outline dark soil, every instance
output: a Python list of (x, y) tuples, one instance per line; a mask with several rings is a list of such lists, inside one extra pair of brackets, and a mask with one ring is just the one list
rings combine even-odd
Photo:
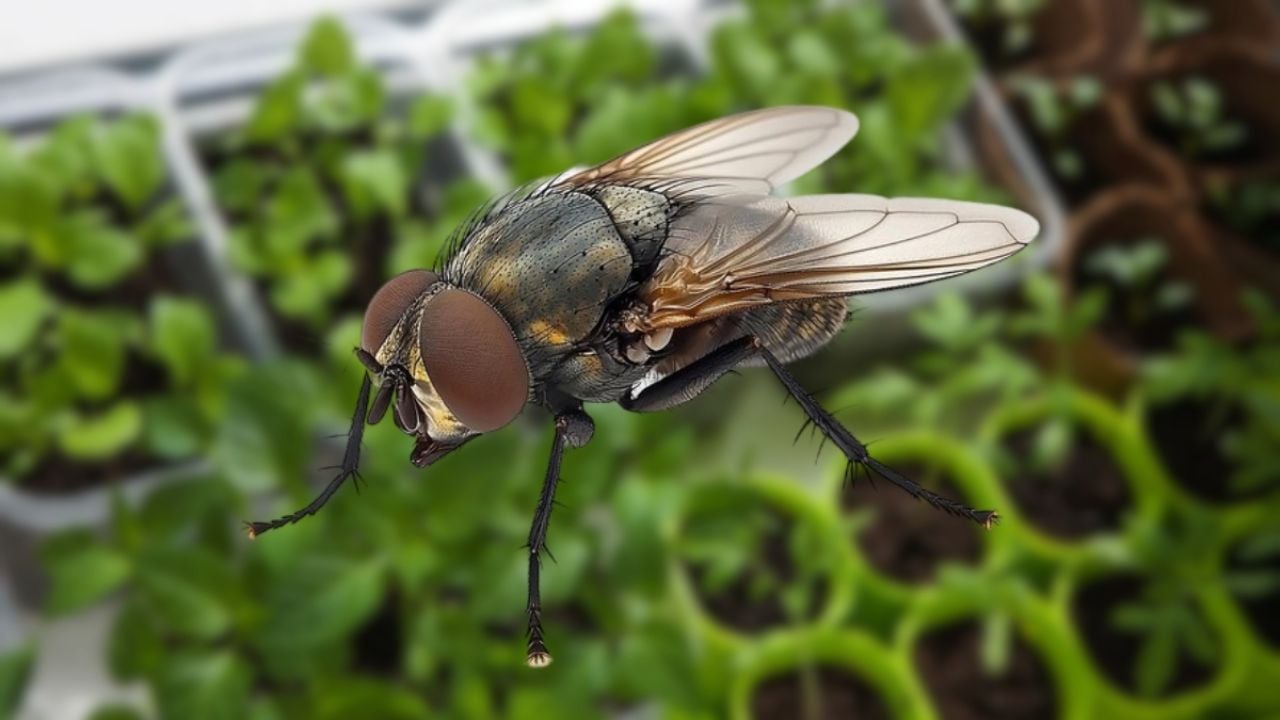
[[(1236, 593), (1235, 599), (1243, 611), (1254, 633), (1275, 651), (1280, 651), (1280, 612), (1276, 612), (1280, 605), (1280, 588), (1274, 588), (1268, 592), (1246, 596)], [(1263, 559), (1251, 560), (1242, 556), (1240, 549), (1236, 548), (1226, 557), (1227, 573), (1264, 572), (1271, 574), (1280, 574), (1280, 554), (1273, 554)]]
[(1131, 501), (1131, 495), (1122, 470), (1107, 450), (1097, 443), (1086, 431), (1078, 430), (1074, 435), (1074, 443), (1063, 462), (1049, 471), (1031, 469), (1028, 462), (1036, 430), (1032, 428), (1012, 433), (1004, 438), (1003, 447), (1017, 462), (1017, 475), (1007, 478), (1006, 485), (1021, 512), (1035, 525), (1052, 536), (1067, 539), (1081, 538), (1097, 532), (1118, 529)]
[[(745, 632), (757, 632), (792, 621), (777, 592), (762, 598), (753, 597), (752, 589), (755, 573), (750, 570), (741, 574), (725, 587), (710, 595), (704, 588), (705, 566), (689, 562), (689, 572), (701, 604), (710, 615), (726, 626)], [(796, 568), (788, 546), (792, 523), (791, 519), (772, 511), (767, 511), (774, 521), (769, 532), (761, 540), (758, 546), (761, 552), (760, 563), (784, 588), (798, 581)], [(827, 589), (825, 580), (820, 578), (813, 583), (811, 601), (805, 613), (806, 618), (816, 617)]]
[(355, 632), (352, 643), (352, 663), (355, 670), (364, 674), (386, 677), (395, 677), (400, 673), (403, 656), (405, 631), (401, 619), (401, 604), (398, 592), (388, 593), (377, 613)]
[[(1138, 655), (1142, 646), (1142, 636), (1118, 631), (1111, 620), (1117, 606), (1131, 603), (1140, 598), (1144, 587), (1144, 582), (1140, 577), (1120, 574), (1091, 583), (1078, 592), (1073, 600), (1072, 613), (1093, 661), (1110, 681), (1130, 692), (1136, 692), (1135, 669)], [(1164, 695), (1172, 695), (1204, 684), (1212, 677), (1213, 669), (1201, 665), (1183, 653), (1179, 653), (1176, 669)]]
[(1265, 494), (1265, 488), (1244, 492), (1232, 491), (1231, 482), (1236, 467), (1223, 451), (1221, 438), (1245, 421), (1243, 410), (1233, 405), (1225, 408), (1215, 407), (1212, 403), (1189, 398), (1149, 408), (1145, 418), (1146, 426), (1164, 466), (1179, 486), (1197, 498), (1210, 503), (1225, 503), (1244, 500)]
[(757, 720), (887, 720), (892, 717), (884, 701), (867, 682), (845, 669), (833, 666), (822, 665), (815, 668), (806, 668), (769, 678), (758, 684), (751, 700), (751, 717)]
[(85, 461), (68, 458), (60, 454), (48, 455), (29, 472), (19, 477), (16, 484), (23, 489), (39, 495), (56, 495), (69, 494), (120, 481), (158, 466), (159, 462), (138, 451), (129, 451), (118, 456), (100, 461)]
[(1009, 25), (1000, 17), (976, 18), (968, 18), (957, 16), (965, 33), (968, 37), (972, 46), (977, 50), (984, 67), (997, 76), (1037, 56), (1040, 52), (1033, 37), (1027, 46), (1016, 52), (1011, 52), (1006, 46), (1005, 38)]
[(984, 667), (982, 657), (983, 632), (979, 623), (970, 621), (931, 632), (921, 639), (915, 650), (915, 662), (934, 705), (944, 720), (985, 720), (989, 718), (1041, 720), (1057, 716), (1057, 691), (1048, 668), (1026, 641), (1015, 634), (1008, 665), (1000, 676), (991, 674)]
[[(945, 514), (884, 482), (871, 487), (865, 482), (842, 494), (842, 505), (847, 511), (867, 507), (874, 508), (874, 519), (856, 538), (861, 552), (877, 570), (899, 581), (911, 583), (926, 583), (933, 579), (940, 564), (949, 563), (975, 565), (981, 557), (982, 547), (979, 529), (972, 524)], [(947, 497), (961, 498), (954, 484), (936, 470), (920, 464), (903, 463), (894, 467), (902, 474)]]

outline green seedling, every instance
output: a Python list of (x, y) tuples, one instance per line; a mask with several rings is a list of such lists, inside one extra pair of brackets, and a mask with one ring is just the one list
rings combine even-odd
[(215, 197), (231, 221), (231, 252), (234, 265), (265, 283), (274, 311), (315, 331), (328, 326), (355, 284), (397, 269), (366, 266), (406, 252), (398, 248), (432, 239), (423, 229), (426, 201), (412, 192), (425, 165), (427, 143), (443, 133), (452, 115), (449, 102), (429, 94), (413, 99), (405, 109), (395, 105), (376, 69), (360, 62), (345, 30), (331, 18), (314, 23), (297, 54), (294, 65), (262, 92), (245, 127), (206, 144), (205, 152), (212, 166)]
[(1194, 158), (1201, 158), (1238, 150), (1248, 141), (1249, 131), (1246, 124), (1230, 116), (1219, 88), (1209, 79), (1197, 75), (1177, 80), (1161, 81), (1152, 85), (1150, 95), (1158, 120), (1172, 132), (1177, 146), (1184, 155)]
[(1181, 281), (1168, 279), (1165, 274), (1169, 261), (1166, 243), (1161, 238), (1144, 238), (1130, 245), (1107, 245), (1091, 254), (1085, 262), (1085, 270), (1092, 278), (1110, 288), (1117, 288), (1124, 294), (1122, 298), (1112, 298), (1114, 311), (1132, 328), (1157, 321), (1159, 317), (1171, 315), (1191, 309), (1195, 294), (1190, 285)]
[(1135, 549), (1147, 573), (1146, 582), (1138, 598), (1114, 607), (1110, 620), (1117, 631), (1142, 637), (1132, 672), (1132, 681), (1139, 694), (1148, 698), (1162, 696), (1171, 686), (1182, 658), (1206, 668), (1212, 668), (1221, 658), (1221, 643), (1208, 623), (1196, 595), (1209, 564), (1206, 549), (1212, 546), (1203, 540), (1213, 534), (1212, 521), (1201, 515), (1188, 515), (1171, 517), (1165, 525), (1140, 535)]
[(1002, 25), (1000, 52), (1008, 56), (1015, 56), (1029, 49), (1033, 41), (1033, 22), (1036, 16), (1043, 8), (1046, 0), (952, 0), (951, 5), (954, 11), (961, 17), (974, 24), (984, 25), (998, 23)]
[(1194, 4), (1178, 0), (1143, 0), (1142, 10), (1144, 31), (1147, 37), (1156, 42), (1163, 42), (1177, 39), (1198, 33), (1207, 27), (1210, 17), (1205, 9)]
[[(1226, 457), (1232, 461), (1236, 471), (1227, 480), (1235, 494), (1242, 495), (1268, 491), (1280, 485), (1280, 473), (1276, 469), (1274, 448), (1280, 440), (1280, 387), (1275, 383), (1280, 374), (1280, 314), (1273, 303), (1258, 291), (1250, 291), (1244, 296), (1254, 318), (1258, 336), (1248, 348), (1241, 348), (1201, 331), (1188, 332), (1181, 340), (1178, 353), (1168, 357), (1153, 359), (1144, 368), (1143, 382), (1154, 403), (1161, 404), (1187, 399), (1203, 403), (1206, 407), (1202, 431), (1213, 435)], [(1238, 415), (1238, 422), (1226, 423), (1225, 419), (1232, 414)]]
[(1012, 79), (1012, 87), (1025, 104), (1039, 133), (1045, 140), (1052, 167), (1057, 174), (1068, 181), (1079, 181), (1085, 173), (1084, 162), (1069, 136), (1074, 123), (1084, 114), (1097, 106), (1103, 94), (1102, 82), (1091, 76), (1080, 76), (1069, 79), (1065, 84), (1034, 76), (1026, 75)]
[[(168, 295), (159, 250), (191, 236), (186, 220), (175, 200), (163, 196), (164, 172), (157, 126), (150, 117), (130, 116), (107, 124), (83, 117), (66, 121), (20, 153), (11, 142), (0, 143), (0, 259), (14, 273), (0, 283), (0, 312), (7, 320), (0, 334), (0, 394), (6, 401), (0, 411), (1, 474), (23, 481), (65, 461), (81, 469), (53, 473), (65, 480), (84, 472), (89, 482), (104, 479), (99, 468), (128, 455), (140, 456), (131, 465), (147, 465), (194, 456), (209, 435), (218, 410), (221, 381), (236, 365), (218, 353), (214, 325), (204, 306)], [(153, 293), (147, 305), (131, 299), (140, 287)], [(138, 388), (140, 373), (154, 380)]]

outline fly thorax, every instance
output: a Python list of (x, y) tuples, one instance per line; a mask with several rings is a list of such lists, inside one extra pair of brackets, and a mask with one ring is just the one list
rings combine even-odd
[(671, 221), (675, 213), (676, 207), (663, 193), (627, 186), (605, 185), (593, 190), (592, 194), (608, 211), (618, 232), (630, 249), (636, 266), (642, 269), (650, 268), (656, 263), (667, 236)]

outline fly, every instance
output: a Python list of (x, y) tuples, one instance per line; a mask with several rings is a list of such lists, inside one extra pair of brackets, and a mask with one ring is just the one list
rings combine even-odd
[(785, 366), (824, 347), (843, 326), (849, 296), (935, 281), (990, 265), (1019, 251), (1038, 234), (1038, 221), (1017, 209), (971, 202), (845, 194), (777, 198), (771, 191), (822, 163), (853, 138), (859, 124), (853, 113), (831, 108), (798, 106), (765, 109), (714, 120), (657, 140), (597, 166), (568, 173), (503, 198), (457, 231), (455, 245), (437, 270), (411, 270), (389, 280), (369, 301), (356, 354), (367, 370), (358, 395), (341, 471), (308, 506), (270, 522), (248, 523), (251, 537), (315, 514), (358, 469), (363, 428), (390, 413), (398, 428), (416, 440), (409, 460), (423, 468), (477, 436), (506, 426), (531, 402), (543, 406), (555, 416), (555, 431), (545, 478), (528, 539), (528, 665), (539, 668), (551, 662), (541, 623), (539, 571), (563, 453), (589, 443), (595, 427), (583, 404), (612, 402), (637, 413), (665, 410), (693, 399), (727, 372), (742, 366), (766, 366), (854, 469), (862, 467), (943, 511), (990, 528), (998, 515), (936, 494), (881, 463), (792, 376)]

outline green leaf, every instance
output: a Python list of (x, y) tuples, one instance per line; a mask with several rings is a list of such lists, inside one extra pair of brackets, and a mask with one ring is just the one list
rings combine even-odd
[(155, 697), (161, 717), (188, 720), (242, 720), (246, 715), (250, 688), (253, 680), (250, 668), (246, 666), (244, 661), (227, 650), (208, 653), (190, 653), (177, 655), (161, 666), (155, 681)]
[(286, 136), (298, 127), (302, 109), (302, 97), (305, 86), (305, 82), (299, 73), (292, 71), (283, 75), (271, 84), (259, 97), (253, 112), (244, 130), (245, 135), (250, 141), (273, 142)]
[(67, 261), (67, 273), (74, 283), (88, 290), (104, 290), (136, 270), (146, 256), (142, 249), (142, 242), (130, 234), (111, 227), (100, 213), (76, 213), (61, 226), (61, 232), (65, 233), (69, 255)]
[(144, 717), (139, 710), (131, 706), (119, 704), (112, 704), (95, 709), (89, 717), (89, 720), (144, 720)]
[(215, 464), (240, 488), (246, 490), (262, 490), (275, 487), (284, 480), (298, 478), (305, 470), (312, 448), (311, 431), (316, 419), (316, 412), (310, 398), (315, 397), (314, 376), (304, 365), (293, 363), (264, 364), (230, 384), (227, 406), (211, 451)]
[(29, 678), (34, 667), (37, 647), (33, 644), (26, 647), (0, 654), (0, 715), (7, 717), (16, 716), (17, 709), (23, 698)]
[(206, 434), (204, 423), (194, 398), (179, 395), (147, 399), (144, 405), (145, 441), (148, 451), (158, 457), (172, 459), (191, 457), (201, 449)]
[(323, 693), (318, 694), (315, 701), (316, 711), (314, 717), (320, 720), (344, 720), (348, 718), (363, 717), (378, 718), (388, 720), (417, 720), (431, 717), (430, 710), (422, 698), (406, 688), (369, 679), (351, 679), (341, 681), (328, 686)]
[(103, 459), (115, 456), (134, 443), (142, 434), (142, 413), (137, 404), (130, 401), (120, 401), (96, 416), (71, 415), (59, 432), (59, 446), (64, 453), (73, 458), (87, 460)]
[(32, 348), (38, 330), (54, 310), (54, 303), (35, 278), (21, 278), (0, 285), (0, 317), (5, 318), (0, 324), (0, 359), (8, 359)]
[(350, 37), (339, 21), (332, 17), (324, 17), (315, 21), (311, 26), (299, 52), (299, 63), (309, 71), (325, 76), (334, 76), (351, 71), (356, 66), (356, 56)]
[(310, 557), (302, 560), (272, 580), (272, 585), (267, 588), (267, 618), (258, 640), (268, 650), (314, 648), (343, 638), (353, 631), (376, 610), (382, 598), (385, 572), (382, 563), (366, 561), (357, 562), (325, 557)]
[(1164, 691), (1172, 680), (1177, 667), (1177, 649), (1176, 638), (1172, 631), (1161, 627), (1145, 638), (1140, 647), (1136, 662), (1135, 673), (1135, 684), (1140, 694), (1146, 697), (1157, 697)]
[(216, 329), (212, 319), (203, 305), (197, 301), (165, 296), (158, 296), (151, 299), (149, 324), (151, 350), (162, 361), (173, 383), (186, 388), (197, 382), (200, 374), (215, 356), (217, 349)]
[(57, 615), (74, 613), (97, 602), (121, 586), (131, 574), (132, 566), (129, 558), (112, 548), (95, 543), (82, 543), (71, 547), (49, 546), (44, 554), (44, 564), (50, 576), (51, 586), (46, 606), (48, 612)]
[(886, 92), (886, 98), (900, 134), (911, 141), (934, 129), (945, 119), (957, 110), (968, 96), (975, 63), (970, 55), (945, 46), (936, 46), (925, 51), (891, 77)]
[(385, 212), (394, 217), (399, 217), (406, 213), (409, 179), (395, 154), (389, 150), (370, 150), (351, 154), (344, 161), (342, 171), (346, 196), (361, 216), (377, 211)]
[(155, 619), (140, 600), (132, 597), (123, 607), (113, 623), (107, 646), (107, 662), (113, 678), (124, 681), (144, 678), (160, 668), (169, 653), (165, 646)]
[(68, 309), (60, 314), (58, 327), (59, 365), (67, 374), (77, 393), (89, 399), (104, 399), (115, 395), (122, 378), (126, 359), (127, 331), (120, 316), (104, 313), (90, 313)]
[(427, 95), (415, 100), (410, 110), (408, 125), (410, 135), (418, 139), (426, 139), (441, 133), (446, 129), (453, 115), (453, 104), (447, 96)]
[(103, 128), (94, 136), (92, 151), (96, 167), (107, 186), (131, 208), (136, 211), (159, 190), (165, 174), (164, 163), (159, 150), (159, 134), (155, 119), (143, 116), (136, 116), (118, 121)]
[(231, 628), (233, 618), (231, 605), (239, 582), (224, 559), (203, 547), (157, 547), (151, 549), (138, 560), (136, 574), (139, 591), (149, 611), (168, 631), (181, 636), (202, 639), (213, 639)]

